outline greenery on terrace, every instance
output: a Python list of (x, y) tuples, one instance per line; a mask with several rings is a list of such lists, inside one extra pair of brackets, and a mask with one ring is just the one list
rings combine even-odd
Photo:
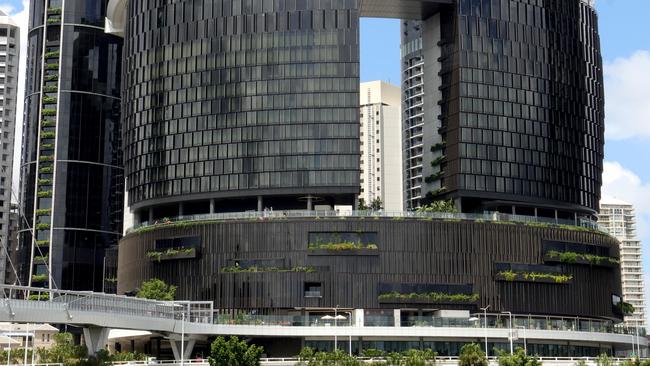
[(605, 256), (600, 256), (589, 254), (580, 253), (572, 252), (563, 252), (553, 250), (546, 253), (546, 257), (555, 258), (559, 260), (563, 263), (572, 264), (576, 263), (581, 260), (589, 262), (589, 263), (598, 265), (606, 263), (611, 264), (620, 264), (620, 260), (616, 258)]
[(574, 277), (571, 275), (567, 275), (559, 273), (548, 273), (534, 272), (516, 271), (509, 270), (505, 271), (501, 271), (497, 274), (507, 280), (505, 281), (512, 282), (521, 279), (534, 282), (540, 280), (551, 280), (556, 283), (562, 284), (570, 282)]
[(153, 258), (160, 262), (163, 256), (167, 256), (172, 257), (176, 255), (187, 254), (191, 254), (195, 252), (196, 248), (170, 248), (165, 250), (156, 250), (147, 252), (146, 255), (149, 258)]
[(436, 292), (422, 293), (410, 293), (408, 294), (395, 292), (386, 293), (380, 294), (378, 299), (381, 301), (400, 300), (406, 300), (429, 301), (433, 303), (445, 303), (449, 302), (454, 303), (473, 303), (478, 301), (480, 297), (478, 294), (453, 294)]
[(343, 241), (339, 242), (331, 242), (325, 243), (321, 242), (313, 243), (308, 244), (308, 250), (319, 250), (342, 251), (360, 250), (364, 249), (373, 250), (377, 250), (378, 246), (373, 243), (367, 243), (365, 244), (360, 241), (355, 242), (349, 241)]
[(32, 281), (35, 282), (42, 282), (47, 281), (49, 277), (48, 276), (47, 274), (35, 274), (33, 275), (32, 276)]
[(169, 301), (173, 301), (175, 297), (177, 288), (176, 286), (168, 284), (161, 280), (156, 278), (155, 278), (142, 282), (141, 287), (137, 289), (136, 297), (141, 298), (154, 300)]
[(632, 314), (636, 311), (635, 307), (631, 304), (626, 302), (620, 301), (616, 306), (622, 313), (627, 315)]
[(222, 273), (257, 273), (280, 272), (284, 273), (291, 272), (296, 272), (311, 273), (315, 272), (315, 268), (311, 267), (300, 266), (296, 266), (291, 268), (269, 267), (259, 266), (252, 266), (243, 268), (238, 266), (229, 266), (227, 267), (223, 267), (221, 270)]

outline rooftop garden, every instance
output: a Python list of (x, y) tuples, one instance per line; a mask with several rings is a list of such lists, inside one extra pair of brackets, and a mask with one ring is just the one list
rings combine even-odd
[(480, 297), (478, 294), (453, 294), (436, 292), (424, 293), (411, 293), (407, 294), (395, 292), (386, 293), (380, 294), (378, 298), (380, 302), (387, 302), (394, 301), (405, 302), (412, 301), (436, 303), (474, 303), (478, 301)]
[(548, 273), (534, 272), (516, 271), (509, 270), (505, 271), (501, 271), (497, 273), (497, 279), (506, 281), (507, 282), (533, 282), (548, 283), (565, 284), (570, 283), (573, 279), (574, 276), (560, 273)]
[(253, 266), (248, 267), (244, 268), (237, 266), (231, 266), (227, 267), (223, 267), (221, 270), (222, 273), (258, 273), (279, 272), (283, 273), (292, 272), (296, 272), (311, 273), (315, 272), (315, 268), (311, 267), (298, 266), (290, 268), (269, 267)]

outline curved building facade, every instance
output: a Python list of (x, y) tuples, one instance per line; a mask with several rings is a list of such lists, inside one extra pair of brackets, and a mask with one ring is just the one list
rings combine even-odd
[(29, 256), (22, 260), (28, 264), (21, 275), (25, 282), (33, 285), (75, 290), (105, 290), (103, 267), (106, 249), (117, 244), (122, 232), (124, 186), (120, 147), (121, 140), (120, 123), (120, 82), (122, 51), (122, 39), (103, 32), (107, 1), (33, 0), (30, 7), (29, 35), (23, 147), (22, 153), (20, 201), (26, 220), (21, 220), (20, 245), (30, 249), (25, 251)]
[[(484, 2), (460, 1), (424, 22), (422, 33), (424, 73), (424, 120), (439, 130), (428, 137), (432, 143), (424, 147), (422, 197), (427, 199), (453, 198), (464, 212), (495, 211), (562, 218), (593, 217), (598, 210), (604, 146), (604, 106), (602, 66), (596, 11), (589, 2), (579, 0), (538, 2), (511, 0)], [(410, 62), (411, 54), (404, 54), (404, 65)], [(405, 41), (415, 31), (406, 29)], [(426, 72), (440, 67), (438, 74)], [(411, 95), (404, 94), (407, 104)]]
[(227, 210), (255, 210), (262, 206), (279, 209), (306, 208), (310, 202), (330, 205), (352, 204), (359, 191), (359, 133), (358, 104), (359, 76), (358, 11), (355, 0), (338, 7), (338, 1), (303, 2), (299, 8), (283, 1), (251, 2), (210, 1), (200, 5), (189, 2), (165, 4), (147, 0), (128, 2), (125, 38), (124, 137), (129, 204), (140, 219)]

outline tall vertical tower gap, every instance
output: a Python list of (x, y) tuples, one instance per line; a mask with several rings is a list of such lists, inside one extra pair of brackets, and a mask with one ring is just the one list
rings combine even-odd
[(27, 264), (21, 274), (25, 282), (37, 286), (82, 290), (102, 290), (104, 254), (105, 249), (117, 244), (122, 228), (123, 172), (120, 149), (120, 87), (122, 52), (122, 38), (103, 33), (107, 1), (99, 0), (33, 0), (30, 5), (28, 53), (20, 199), (21, 209), (27, 221), (21, 222), (20, 246), (30, 248), (22, 261)]
[(13, 156), (15, 131), (18, 75), (20, 51), (20, 29), (14, 21), (4, 12), (0, 11), (0, 283), (5, 283), (5, 276), (9, 250), (11, 215), (13, 164)]
[(644, 273), (642, 257), (642, 247), (636, 233), (636, 216), (634, 206), (626, 202), (607, 197), (601, 201), (600, 206), (599, 222), (610, 234), (618, 239), (620, 243), (622, 282), (623, 290), (622, 294), (624, 300), (634, 306), (635, 310), (633, 314), (629, 314), (624, 318), (627, 326), (645, 328), (647, 323)]
[(361, 181), (361, 196), (368, 205), (376, 199), (381, 199), (383, 209), (391, 212), (402, 211), (404, 207), (402, 172), (402, 134), (400, 88), (391, 84), (380, 81), (361, 83), (360, 95)]

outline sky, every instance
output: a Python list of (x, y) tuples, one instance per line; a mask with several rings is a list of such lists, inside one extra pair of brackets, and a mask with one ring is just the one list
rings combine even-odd
[[(646, 270), (646, 287), (650, 289), (650, 212), (650, 165), (644, 156), (650, 159), (650, 66), (650, 22), (647, 17), (650, 12), (650, 0), (597, 0), (596, 4), (599, 15), (599, 23), (605, 73), (606, 119), (606, 144), (602, 194), (632, 203), (637, 208), (638, 222), (638, 234), (643, 243), (644, 263)], [(382, 80), (398, 85), (400, 81), (400, 62), (399, 58), (400, 34), (398, 20), (376, 19), (361, 19), (361, 81)], [(0, 0), (0, 9), (13, 16), (16, 22), (26, 30), (28, 0)], [(18, 101), (23, 100), (24, 73), (25, 67), (20, 67)], [(18, 103), (17, 139), (21, 136), (22, 103)], [(20, 140), (16, 145), (14, 182), (17, 182), (17, 168), (19, 164)], [(21, 56), (26, 54), (26, 31), (21, 31)]]

